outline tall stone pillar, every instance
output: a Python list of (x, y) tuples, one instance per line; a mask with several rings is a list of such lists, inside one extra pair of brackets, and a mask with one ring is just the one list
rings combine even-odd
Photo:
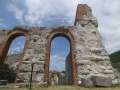
[[(77, 51), (76, 58), (77, 62), (78, 78), (79, 81), (83, 80), (83, 78), (87, 78), (98, 77), (106, 84), (108, 83), (107, 81), (108, 79), (112, 81), (114, 78), (114, 74), (113, 69), (110, 62), (110, 59), (102, 43), (101, 38), (101, 37), (97, 28), (98, 28), (98, 24), (96, 18), (93, 16), (92, 11), (86, 4), (80, 4), (82, 5), (78, 5), (76, 15), (75, 25), (76, 27), (76, 53)], [(96, 79), (92, 79), (92, 82), (96, 84), (98, 82), (101, 83)], [(106, 78), (106, 81), (102, 80), (103, 77)]]
[(6, 40), (8, 31), (6, 30), (0, 30), (0, 63), (2, 63), (2, 52), (5, 40)]

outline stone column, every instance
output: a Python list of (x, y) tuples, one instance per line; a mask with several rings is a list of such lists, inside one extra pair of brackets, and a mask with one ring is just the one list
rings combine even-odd
[[(111, 67), (110, 59), (103, 45), (102, 44), (102, 39), (97, 29), (98, 28), (98, 24), (96, 19), (92, 14), (92, 10), (85, 4), (80, 4), (82, 5), (78, 5), (77, 10), (75, 23), (76, 29), (76, 44), (77, 42), (76, 50), (77, 54), (76, 56), (78, 67), (78, 78), (80, 82), (81, 78), (87, 78), (87, 77), (91, 78), (93, 76), (106, 77), (107, 80), (108, 78), (112, 81), (114, 79), (114, 75), (112, 65)], [(95, 79), (93, 80), (93, 84)], [(106, 80), (106, 84), (108, 83)], [(105, 81), (105, 78), (104, 79)], [(96, 86), (96, 83), (95, 84)]]

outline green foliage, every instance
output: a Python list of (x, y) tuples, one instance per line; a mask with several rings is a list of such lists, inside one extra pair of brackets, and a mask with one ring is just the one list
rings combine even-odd
[(110, 55), (110, 59), (111, 59), (112, 66), (120, 71), (120, 51), (116, 52)]

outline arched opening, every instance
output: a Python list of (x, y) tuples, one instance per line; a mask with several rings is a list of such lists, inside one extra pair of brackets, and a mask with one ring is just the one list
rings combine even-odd
[(18, 70), (16, 69), (18, 69), (18, 65), (19, 65), (21, 60), (22, 60), (23, 55), (26, 44), (26, 34), (22, 32), (16, 31), (14, 31), (8, 35), (8, 38), (3, 45), (3, 47), (1, 55), (2, 56), (0, 66), (0, 81), (6, 81), (8, 83), (13, 83), (15, 82)]
[[(58, 62), (60, 61), (64, 61), (63, 67), (62, 65), (61, 67), (60, 63), (57, 68), (65, 68), (60, 70), (64, 72), (53, 73), (54, 74), (53, 77), (59, 76), (59, 74), (61, 74), (65, 75), (65, 79), (66, 77), (66, 81), (65, 83), (63, 83), (64, 84), (66, 83), (68, 86), (68, 84), (73, 84), (75, 85), (77, 84), (77, 80), (76, 78), (77, 74), (75, 59), (74, 54), (74, 50), (75, 46), (74, 39), (70, 32), (66, 30), (65, 32), (62, 28), (62, 30), (59, 30), (59, 32), (55, 32), (51, 33), (51, 34), (48, 38), (47, 50), (46, 54), (45, 69), (45, 81), (47, 81), (50, 85), (51, 81), (51, 75), (50, 75), (52, 72), (50, 71), (55, 71), (56, 70), (51, 70), (51, 68), (50, 64), (52, 63), (50, 59), (52, 58), (52, 57), (56, 58), (58, 56), (54, 56), (55, 53), (51, 53), (53, 52), (51, 51), (52, 49), (52, 44), (54, 44), (54, 40), (58, 42), (58, 44), (57, 42), (59, 48), (59, 45), (62, 49), (63, 45), (65, 47), (67, 46), (68, 51), (64, 56), (66, 56), (63, 60), (58, 60)], [(67, 41), (68, 47), (67, 44), (66, 46), (64, 41), (64, 43), (60, 43), (59, 40), (56, 39), (59, 38), (57, 39), (62, 38), (64, 38), (64, 40)], [(66, 76), (67, 78), (66, 73), (68, 75), (67, 72), (68, 74), (69, 72), (69, 78), (68, 79), (70, 79), (69, 82), (70, 83), (66, 82), (68, 81), (67, 79)], [(58, 79), (57, 84), (59, 84), (59, 82), (60, 79)], [(51, 54), (53, 54), (53, 56), (51, 57), (50, 58)], [(64, 53), (65, 53), (64, 49), (63, 52)], [(62, 58), (60, 54), (61, 59), (63, 58), (63, 57)], [(56, 67), (56, 63), (54, 63), (55, 65)], [(58, 51), (60, 50), (55, 50)], [(57, 51), (56, 53), (57, 54)], [(57, 63), (57, 60), (56, 61)], [(60, 84), (63, 84), (61, 83)]]
[(49, 68), (49, 72), (50, 80), (51, 82), (49, 83), (59, 85), (71, 84), (71, 71), (70, 73), (71, 69), (70, 71), (71, 67), (70, 60), (69, 61), (70, 57), (69, 55), (70, 53), (70, 45), (69, 41), (66, 37), (62, 36), (56, 36), (58, 37), (54, 37), (51, 42), (50, 58)]

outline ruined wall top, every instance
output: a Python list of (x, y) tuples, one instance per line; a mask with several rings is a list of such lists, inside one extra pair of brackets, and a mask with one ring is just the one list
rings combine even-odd
[(77, 7), (76, 18), (77, 22), (79, 20), (85, 19), (91, 17), (92, 17), (92, 11), (90, 7), (86, 4), (79, 4)]

